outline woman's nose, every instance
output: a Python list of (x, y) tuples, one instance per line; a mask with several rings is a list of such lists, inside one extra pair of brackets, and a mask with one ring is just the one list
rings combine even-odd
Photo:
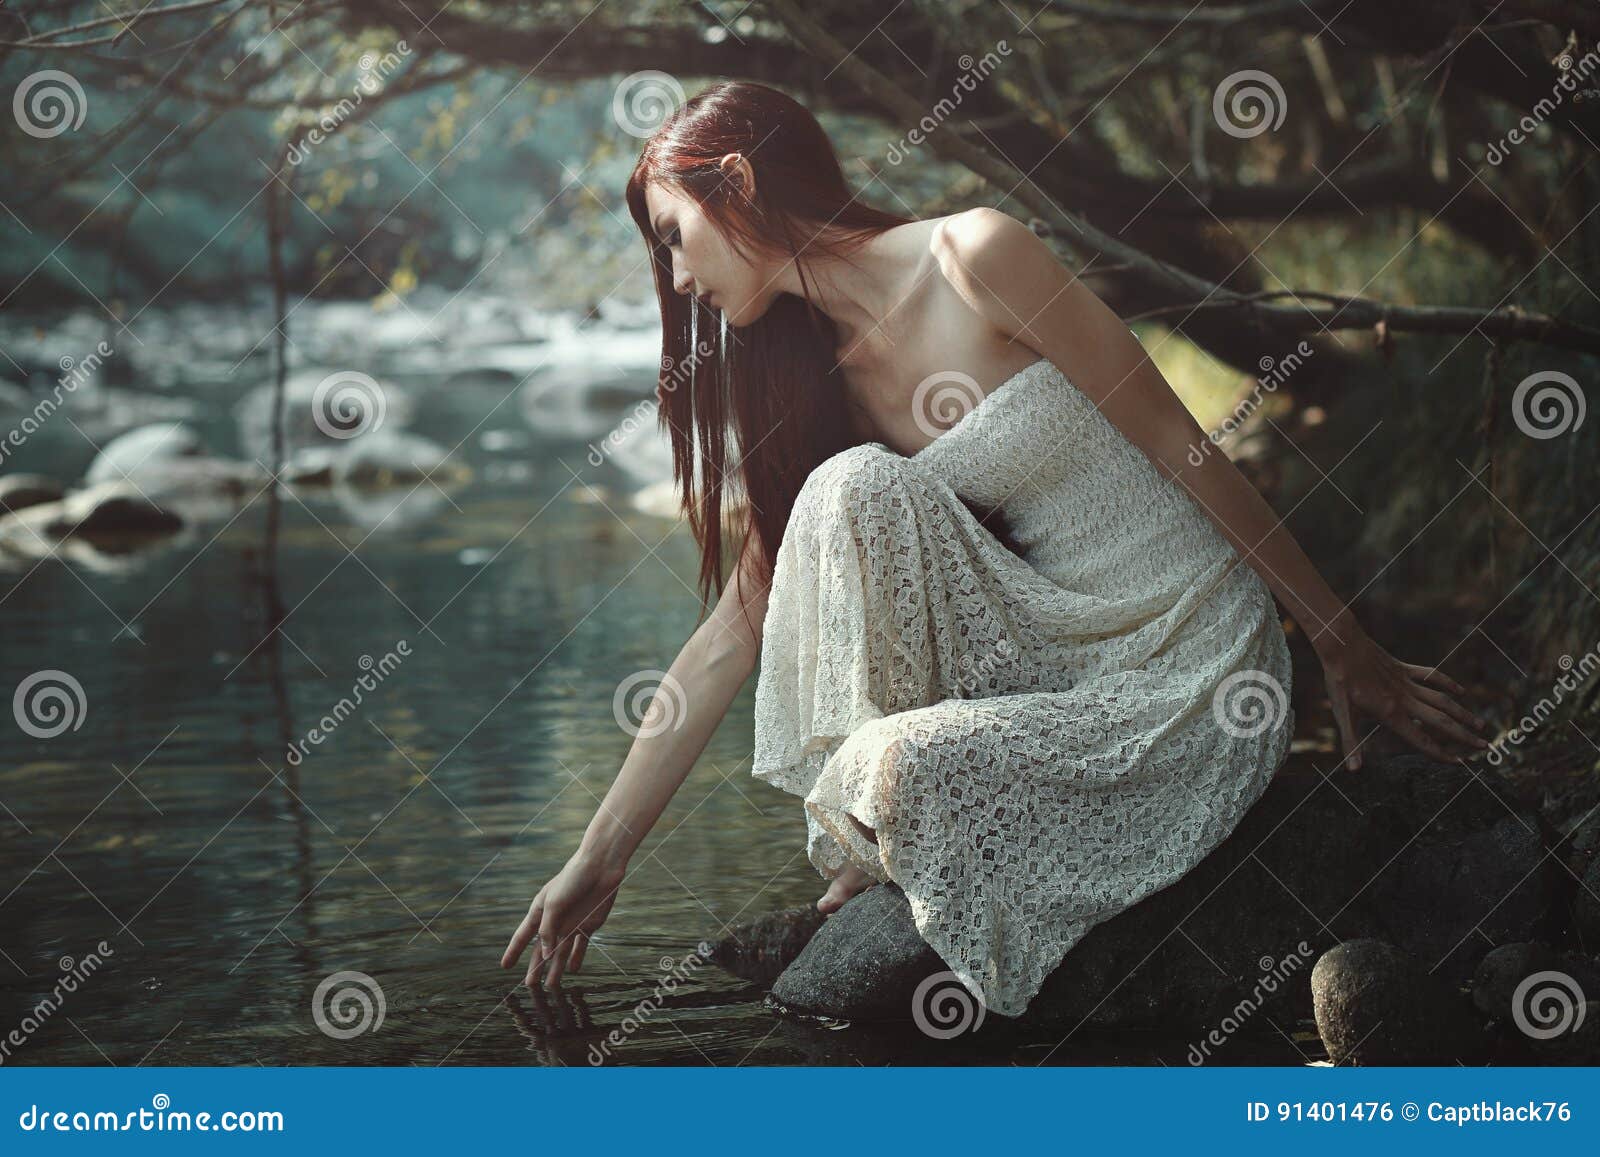
[(687, 270), (680, 271), (680, 264), (679, 255), (675, 253), (672, 258), (673, 278), (674, 289), (681, 295), (686, 295), (692, 292), (693, 279), (688, 275)]

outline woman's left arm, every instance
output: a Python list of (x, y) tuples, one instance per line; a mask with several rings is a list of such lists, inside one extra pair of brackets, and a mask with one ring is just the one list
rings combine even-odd
[(1295, 617), (1322, 662), (1348, 767), (1361, 766), (1351, 706), (1370, 713), (1434, 759), (1452, 759), (1439, 738), (1458, 740), (1469, 752), (1490, 746), (1467, 726), (1486, 731), (1488, 724), (1451, 697), (1465, 690), (1436, 668), (1399, 662), (1376, 644), (1326, 583), (1267, 502), (1201, 428), (1160, 373), (1133, 332), (1020, 221), (993, 209), (975, 209), (947, 221), (937, 247), (948, 278), (979, 312), (1002, 333), (1047, 358), (1166, 476), (1184, 489)]

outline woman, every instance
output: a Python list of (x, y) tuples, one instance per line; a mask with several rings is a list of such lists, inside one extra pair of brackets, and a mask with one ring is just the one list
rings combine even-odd
[[(627, 203), (650, 249), (664, 325), (661, 407), (691, 528), (702, 551), (701, 594), (722, 593), (666, 674), (681, 687), (684, 717), (638, 738), (572, 859), (538, 892), (501, 960), (509, 968), (537, 933), (524, 983), (556, 985), (607, 916), (628, 863), (758, 661), (755, 774), (804, 798), (810, 860), (831, 883), (817, 907), (830, 913), (865, 886), (890, 878), (905, 890), (921, 934), (986, 1008), (1016, 1016), (1086, 930), (1184, 874), (1231, 831), (1279, 767), (1293, 730), (1289, 659), (1273, 593), (1304, 628), (1322, 662), (1348, 767), (1360, 767), (1359, 709), (1438, 760), (1486, 747), (1484, 722), (1454, 699), (1463, 688), (1437, 670), (1397, 661), (1368, 637), (1256, 492), (1196, 424), (1124, 324), (1019, 221), (987, 208), (922, 222), (867, 207), (852, 197), (826, 135), (805, 108), (768, 86), (728, 81), (692, 98), (648, 141), (628, 184)], [(743, 533), (734, 579), (722, 586), (725, 482), (738, 486)], [(716, 309), (724, 325), (716, 348), (698, 339)]]

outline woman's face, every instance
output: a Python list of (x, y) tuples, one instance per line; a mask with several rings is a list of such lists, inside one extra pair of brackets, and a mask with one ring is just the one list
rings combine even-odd
[(671, 257), (673, 286), (676, 292), (711, 298), (707, 305), (726, 314), (730, 326), (747, 325), (762, 317), (779, 292), (768, 271), (750, 263), (730, 246), (692, 198), (659, 182), (651, 182), (646, 189), (646, 205), (657, 237), (668, 246)]

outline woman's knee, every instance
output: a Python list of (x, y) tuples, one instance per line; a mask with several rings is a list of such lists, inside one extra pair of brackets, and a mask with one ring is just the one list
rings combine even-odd
[(831, 455), (810, 472), (796, 498), (795, 509), (810, 508), (827, 513), (855, 511), (868, 501), (881, 500), (886, 491), (903, 485), (911, 465), (908, 459), (878, 443), (869, 442), (855, 445)]

